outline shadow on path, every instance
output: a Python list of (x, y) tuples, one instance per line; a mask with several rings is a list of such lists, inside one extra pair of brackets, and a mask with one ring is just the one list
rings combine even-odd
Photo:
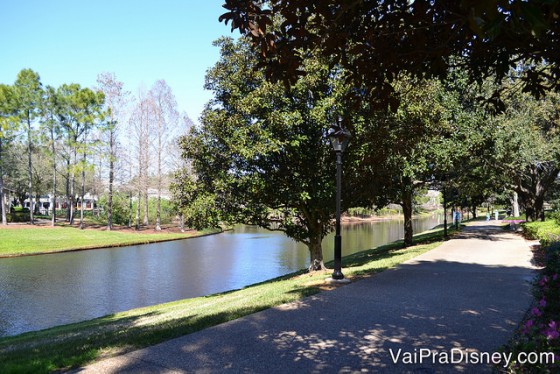
[(532, 301), (529, 281), (534, 274), (530, 261), (530, 250), (522, 238), (515, 235), (493, 227), (478, 226), (466, 229), (460, 238), (450, 240), (437, 248), (395, 268), (352, 284), (230, 322), (90, 366), (82, 372), (156, 373), (164, 371), (209, 373), (226, 371), (247, 373), (328, 372), (439, 373), (451, 372), (476, 373), (491, 372), (492, 367), (485, 362), (473, 362), (472, 355), (482, 352), (493, 353), (508, 340)]

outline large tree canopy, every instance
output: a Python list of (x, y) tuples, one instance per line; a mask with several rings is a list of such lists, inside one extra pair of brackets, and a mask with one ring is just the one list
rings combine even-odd
[[(356, 88), (364, 84), (370, 91), (369, 100), (384, 104), (393, 97), (392, 81), (402, 72), (424, 77), (445, 77), (450, 66), (460, 65), (469, 71), (471, 78), (479, 81), (485, 76), (494, 75), (500, 79), (521, 61), (526, 64), (520, 77), (526, 90), (538, 95), (550, 88), (558, 90), (560, 86), (560, 0), (443, 0), (429, 1), (391, 0), (387, 1), (359, 0), (348, 1), (330, 0), (226, 0), (224, 6), (228, 11), (219, 18), (252, 38), (255, 47), (260, 51), (261, 63), (266, 66), (269, 78), (282, 80), (292, 84), (303, 72), (302, 65), (310, 52), (333, 58), (331, 62), (347, 69), (347, 78)], [(275, 22), (281, 26), (272, 27)]]
[(191, 160), (198, 179), (198, 189), (186, 212), (187, 224), (196, 224), (198, 215), (218, 212), (222, 220), (252, 224), (282, 230), (290, 237), (307, 245), (310, 252), (312, 270), (324, 268), (321, 241), (330, 230), (335, 211), (335, 155), (325, 136), (330, 124), (339, 119), (352, 128), (356, 142), (345, 155), (344, 201), (343, 209), (353, 206), (364, 196), (374, 194), (372, 171), (362, 159), (376, 156), (368, 150), (369, 144), (365, 139), (375, 138), (364, 134), (365, 130), (374, 132), (375, 126), (364, 126), (365, 117), (344, 107), (342, 91), (347, 89), (337, 77), (337, 72), (315, 59), (308, 59), (305, 64), (308, 74), (287, 92), (281, 84), (267, 82), (261, 71), (250, 69), (256, 61), (244, 38), (237, 43), (225, 37), (217, 43), (221, 48), (221, 59), (207, 74), (206, 87), (214, 92), (214, 100), (210, 102), (202, 117), (202, 127), (196, 129), (182, 143), (186, 156)]
[[(384, 152), (387, 156), (382, 160), (385, 177), (383, 183), (385, 187), (383, 195), (378, 196), (382, 201), (386, 200), (402, 205), (404, 218), (404, 246), (412, 246), (413, 236), (412, 216), (413, 212), (413, 198), (415, 190), (431, 181), (436, 172), (446, 165), (454, 163), (457, 154), (453, 140), (452, 134), (461, 124), (452, 123), (452, 109), (458, 106), (454, 99), (444, 94), (442, 84), (435, 80), (426, 80), (408, 79), (403, 77), (394, 84), (394, 89), (404, 98), (395, 113), (380, 112), (375, 119), (380, 128), (379, 134), (381, 138), (378, 147), (385, 148)], [(381, 206), (376, 199), (372, 196), (376, 205)]]
[(496, 118), (496, 137), (495, 156), (496, 164), (507, 177), (507, 186), (519, 194), (526, 210), (527, 218), (535, 220), (542, 216), (544, 200), (547, 193), (554, 184), (560, 170), (560, 140), (558, 136), (560, 129), (560, 98), (558, 94), (551, 93), (539, 101), (525, 95), (518, 95), (510, 100), (506, 111)]

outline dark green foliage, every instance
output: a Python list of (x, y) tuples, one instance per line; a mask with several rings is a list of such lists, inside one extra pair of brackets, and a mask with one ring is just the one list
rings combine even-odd
[(558, 94), (550, 93), (538, 101), (526, 94), (519, 94), (509, 100), (507, 110), (496, 118), (496, 141), (494, 149), (496, 164), (498, 171), (508, 178), (504, 181), (508, 187), (516, 191), (526, 209), (528, 218), (532, 220), (538, 219), (542, 216), (544, 200), (548, 192), (555, 186), (556, 178), (560, 169), (560, 140), (558, 136), (560, 129), (560, 103)]
[[(128, 193), (123, 193), (113, 192), (113, 223), (117, 225), (128, 225), (131, 210), (130, 209), (130, 201)], [(172, 202), (163, 198), (161, 201), (161, 224), (171, 224), (175, 218), (176, 212)], [(99, 217), (95, 217), (100, 223), (107, 222), (107, 209), (105, 208), (107, 203), (107, 195), (103, 195), (98, 202), (98, 206), (102, 208)], [(148, 211), (149, 215), (149, 222), (154, 223), (156, 219), (157, 198), (150, 198)], [(133, 199), (132, 210), (134, 216), (137, 206), (137, 200), (135, 196)]]
[[(274, 0), (226, 0), (224, 7), (228, 10), (219, 19), (251, 38), (255, 49), (259, 53), (261, 64), (267, 66), (267, 78), (292, 84), (305, 72), (302, 68), (310, 51), (317, 55), (330, 58), (353, 74), (346, 78), (353, 87), (364, 87), (370, 95), (366, 98), (382, 106), (394, 103), (395, 99), (392, 83), (403, 73), (422, 78), (431, 77), (446, 78), (450, 66), (461, 66), (468, 74), (470, 81), (482, 82), (485, 77), (493, 75), (500, 81), (508, 76), (511, 67), (519, 61), (527, 61), (527, 66), (519, 77), (525, 90), (540, 96), (549, 88), (560, 89), (560, 61), (558, 52), (560, 29), (559, 0), (534, 0), (408, 1), (395, 0), (377, 1), (300, 0), (296, 1)], [(489, 102), (500, 107), (500, 98), (497, 93), (489, 97)], [(546, 60), (547, 66), (537, 65)], [(274, 20), (280, 27), (273, 27)]]
[[(113, 193), (113, 212), (112, 210), (113, 223), (117, 225), (128, 225), (130, 216), (129, 197), (128, 193)], [(99, 206), (104, 208), (101, 214), (101, 218), (105, 221), (107, 218), (107, 209), (105, 209), (107, 202), (107, 196), (103, 195), (100, 199), (98, 203)]]
[(327, 63), (310, 57), (305, 64), (309, 74), (287, 91), (283, 85), (266, 82), (263, 71), (252, 70), (256, 61), (245, 39), (236, 42), (224, 37), (216, 43), (221, 49), (221, 60), (207, 73), (206, 88), (214, 91), (214, 100), (209, 103), (202, 117), (202, 127), (193, 129), (190, 135), (182, 140), (184, 156), (191, 161), (197, 180), (183, 183), (184, 191), (175, 194), (187, 203), (183, 205), (186, 220), (198, 225), (209, 219), (211, 224), (218, 222), (253, 224), (269, 228), (274, 215), (274, 227), (285, 232), (288, 236), (306, 244), (310, 250), (312, 263), (322, 264), (321, 240), (330, 230), (335, 209), (335, 155), (325, 135), (330, 125), (339, 120), (355, 134), (351, 144), (344, 156), (345, 162), (343, 195), (344, 209), (364, 201), (364, 195), (373, 193), (375, 185), (371, 167), (359, 161), (365, 155), (376, 157), (368, 148), (375, 127), (366, 125), (366, 116), (345, 106), (347, 90), (339, 76), (344, 73), (336, 69), (330, 69)]

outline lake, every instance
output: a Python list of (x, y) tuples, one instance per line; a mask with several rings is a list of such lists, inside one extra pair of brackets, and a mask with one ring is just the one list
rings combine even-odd
[[(0, 336), (9, 336), (59, 325), (86, 320), (129, 309), (232, 290), (287, 274), (308, 267), (310, 257), (306, 246), (297, 243), (280, 233), (249, 226), (240, 226), (231, 231), (204, 237), (144, 245), (24, 257), (0, 259)], [(403, 222), (396, 220), (355, 223), (342, 225), (342, 246), (343, 256), (388, 243), (403, 237)], [(436, 215), (413, 220), (415, 234), (427, 230), (441, 223), (442, 217)], [(323, 240), (325, 262), (333, 259), (333, 233)]]

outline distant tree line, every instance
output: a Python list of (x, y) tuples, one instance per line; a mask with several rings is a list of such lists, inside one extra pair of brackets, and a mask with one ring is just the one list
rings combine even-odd
[[(38, 73), (24, 68), (18, 75), (14, 84), (0, 84), (0, 206), (3, 224), (8, 224), (8, 206), (3, 195), (6, 190), (22, 204), (28, 198), (29, 205), (29, 221), (33, 223), (38, 212), (40, 195), (49, 195), (53, 198), (49, 203), (52, 226), (57, 220), (55, 208), (57, 202), (65, 206), (64, 219), (72, 225), (78, 218), (78, 206), (80, 228), (84, 227), (84, 203), (84, 197), (88, 194), (99, 197), (102, 204), (102, 214), (110, 231), (115, 223), (139, 226), (150, 224), (161, 230), (162, 212), (168, 217), (173, 214), (168, 203), (162, 211), (162, 196), (167, 190), (174, 170), (179, 167), (179, 151), (175, 140), (192, 125), (187, 115), (178, 113), (176, 100), (170, 87), (162, 80), (158, 81), (147, 91), (140, 90), (137, 96), (130, 94), (114, 74), (104, 73), (98, 76), (97, 87), (86, 88), (76, 84), (63, 84), (58, 87), (44, 86)], [(154, 205), (148, 198), (153, 190)], [(136, 216), (132, 218), (132, 206), (136, 209)], [(148, 212), (154, 210), (153, 216)]]

